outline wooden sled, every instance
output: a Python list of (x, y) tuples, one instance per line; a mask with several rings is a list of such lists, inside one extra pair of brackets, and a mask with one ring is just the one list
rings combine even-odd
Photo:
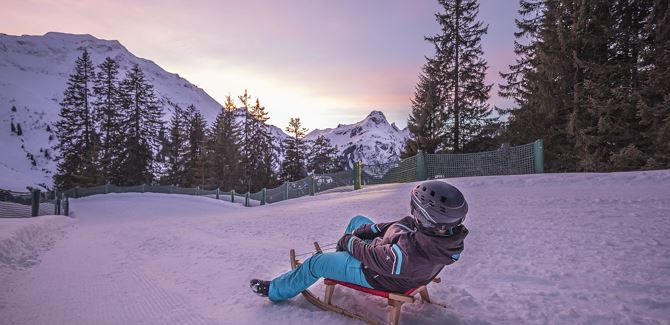
[[(382, 325), (381, 323), (350, 311), (336, 305), (332, 304), (332, 298), (335, 286), (340, 285), (365, 293), (388, 299), (388, 304), (391, 308), (388, 319), (388, 324), (393, 325), (398, 325), (402, 305), (405, 303), (413, 303), (417, 294), (421, 297), (421, 302), (434, 304), (446, 308), (447, 306), (442, 304), (431, 302), (426, 285), (411, 289), (403, 293), (397, 293), (377, 290), (363, 287), (353, 284), (330, 279), (324, 279), (324, 283), (326, 287), (324, 299), (322, 300), (307, 289), (301, 293), (305, 299), (314, 305), (324, 310), (331, 311), (341, 314), (354, 319), (360, 320), (368, 324), (377, 325)], [(291, 248), (290, 253), (291, 268), (295, 269), (302, 263), (296, 257), (295, 250)], [(318, 253), (322, 252), (317, 243), (314, 243)], [(438, 283), (441, 281), (439, 277), (435, 277), (432, 281)]]

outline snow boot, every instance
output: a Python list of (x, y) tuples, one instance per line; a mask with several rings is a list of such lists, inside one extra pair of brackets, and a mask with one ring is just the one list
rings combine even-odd
[(266, 281), (257, 279), (252, 279), (250, 282), (250, 287), (253, 292), (260, 296), (264, 297), (268, 297), (269, 291), (270, 281)]

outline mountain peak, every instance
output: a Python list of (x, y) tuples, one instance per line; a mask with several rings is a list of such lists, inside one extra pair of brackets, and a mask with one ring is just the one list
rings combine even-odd
[(387, 122), (386, 118), (383, 112), (375, 110), (373, 110), (365, 119), (371, 121), (376, 124), (380, 124), (386, 122)]

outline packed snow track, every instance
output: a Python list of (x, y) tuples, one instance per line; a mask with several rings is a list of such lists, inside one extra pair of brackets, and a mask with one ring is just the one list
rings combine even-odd
[[(272, 303), (251, 293), (247, 284), (252, 277), (269, 279), (289, 269), (288, 250), (295, 247), (299, 253), (311, 251), (311, 242), (335, 243), (352, 215), (363, 214), (377, 221), (392, 221), (408, 214), (408, 193), (413, 184), (393, 184), (368, 187), (359, 191), (324, 194), (250, 208), (208, 198), (177, 195), (141, 194), (114, 194), (94, 196), (70, 201), (73, 218), (54, 216), (26, 219), (0, 219), (0, 324), (360, 324), (352, 319), (317, 309), (299, 296), (285, 303)], [(470, 210), (466, 224), (470, 231), (461, 260), (441, 272), (442, 283), (430, 285), (432, 299), (450, 305), (448, 309), (417, 303), (404, 305), (400, 324), (669, 324), (670, 309), (670, 171), (603, 174), (558, 174), (450, 179), (469, 200)], [(338, 287), (333, 302), (384, 323), (387, 312), (386, 301)], [(311, 289), (318, 293), (324, 292), (320, 282)]]

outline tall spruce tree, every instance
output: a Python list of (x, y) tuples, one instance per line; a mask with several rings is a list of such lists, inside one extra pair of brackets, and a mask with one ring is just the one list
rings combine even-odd
[(639, 77), (640, 87), (635, 91), (635, 95), (638, 99), (636, 108), (643, 128), (641, 142), (644, 142), (643, 148), (647, 153), (644, 167), (649, 169), (670, 168), (670, 108), (670, 64), (670, 6), (668, 1), (656, 0), (647, 19), (645, 19), (644, 33), (641, 39)]
[(285, 156), (281, 168), (281, 178), (285, 181), (295, 181), (306, 176), (306, 156), (308, 148), (306, 143), (303, 138), (306, 135), (307, 129), (301, 126), (300, 118), (290, 118), (289, 124), (285, 129), (289, 136), (283, 142), (284, 152)]
[[(94, 114), (91, 103), (92, 99), (94, 75), (94, 68), (87, 50), (84, 50), (81, 56), (76, 60), (73, 74), (69, 76), (63, 99), (60, 104), (61, 108), (56, 126), (56, 134), (59, 141), (55, 148), (59, 151), (58, 161), (58, 170), (54, 177), (56, 183), (62, 190), (78, 185), (87, 186), (96, 185), (101, 182), (98, 166), (97, 147), (95, 143), (98, 139), (96, 133)], [(20, 125), (17, 125), (17, 134), (21, 133)]]
[[(667, 65), (645, 55), (654, 51), (654, 34), (662, 29), (664, 18), (654, 22), (654, 13), (661, 11), (661, 17), (667, 17), (667, 3), (643, 0), (587, 1), (522, 1), (522, 14), (529, 14), (530, 18), (519, 25), (518, 38), (532, 37), (526, 48), (522, 48), (525, 60), (516, 66), (512, 66), (507, 85), (507, 95), (513, 97), (518, 107), (511, 111), (505, 137), (521, 142), (544, 138), (547, 171), (602, 171), (660, 167), (652, 155), (658, 151), (651, 140), (661, 124), (652, 121), (660, 116), (645, 113), (662, 111), (646, 109), (650, 96), (660, 98), (645, 90), (657, 89), (663, 92), (663, 86), (649, 86), (656, 81), (647, 78), (647, 73), (658, 67), (664, 69)], [(517, 81), (521, 86), (514, 88)]]
[(339, 161), (337, 155), (337, 147), (333, 147), (330, 142), (330, 140), (323, 135), (319, 135), (311, 144), (307, 157), (307, 171), (316, 174), (324, 174), (334, 172), (339, 169)]
[(254, 105), (250, 107), (248, 102), (250, 97), (246, 91), (243, 95), (239, 97), (242, 104), (246, 109), (246, 113), (243, 128), (244, 139), (242, 160), (244, 169), (244, 182), (243, 191), (248, 191), (255, 192), (264, 187), (272, 187), (276, 182), (274, 170), (274, 166), (277, 159), (273, 142), (266, 123), (269, 118), (264, 106), (261, 105), (259, 100), (257, 99)]
[(187, 115), (181, 107), (177, 104), (173, 104), (173, 113), (169, 127), (169, 134), (167, 137), (167, 144), (165, 150), (166, 158), (165, 156), (166, 174), (162, 183), (178, 186), (184, 186), (187, 169), (186, 163), (189, 152), (188, 141), (188, 122)]
[(188, 138), (188, 150), (186, 162), (187, 178), (185, 184), (187, 186), (197, 186), (204, 187), (206, 174), (206, 145), (205, 140), (207, 126), (204, 118), (200, 111), (196, 109), (194, 105), (190, 105), (187, 110), (187, 120), (188, 130), (187, 134)]
[(128, 185), (151, 184), (154, 180), (154, 153), (158, 151), (160, 143), (159, 134), (162, 124), (162, 108), (154, 93), (153, 86), (146, 79), (144, 74), (136, 63), (127, 73), (125, 79), (119, 84), (120, 104), (122, 111), (122, 122), (126, 127), (124, 138), (124, 148), (121, 165), (124, 175), (121, 184)]
[(210, 132), (211, 136), (210, 145), (211, 154), (208, 159), (211, 170), (212, 185), (222, 189), (228, 190), (240, 187), (241, 183), (240, 166), (241, 156), (240, 149), (240, 132), (238, 123), (236, 122), (235, 113), (236, 107), (231, 96), (227, 96), (226, 101), (218, 114)]
[(103, 63), (98, 66), (98, 71), (93, 90), (95, 97), (93, 104), (95, 111), (95, 117), (98, 122), (100, 137), (100, 167), (105, 180), (112, 183), (119, 183), (122, 172), (118, 163), (120, 161), (119, 156), (123, 142), (123, 126), (121, 123), (120, 107), (118, 89), (118, 72), (119, 66), (117, 62), (111, 58), (107, 57)]
[(419, 77), (419, 82), (415, 90), (414, 99), (412, 99), (412, 111), (408, 120), (408, 128), (411, 136), (407, 138), (401, 156), (403, 158), (414, 156), (420, 151), (432, 154), (439, 150), (444, 150), (444, 146), (447, 141), (445, 131), (445, 122), (447, 116), (440, 98), (437, 81), (432, 74), (436, 70), (431, 70), (424, 67), (424, 71)]
[(486, 61), (482, 58), (481, 37), (487, 32), (488, 26), (484, 26), (477, 18), (479, 11), (479, 5), (476, 0), (438, 0), (445, 12), (436, 13), (436, 18), (441, 28), (440, 34), (425, 39), (434, 45), (436, 53), (434, 58), (429, 58), (427, 64), (429, 75), (434, 77), (438, 84), (439, 92), (442, 105), (447, 110), (445, 123), (448, 131), (448, 141), (445, 147), (455, 152), (461, 152), (465, 148), (477, 150), (466, 145), (470, 142), (478, 139), (485, 128), (496, 120), (491, 116), (492, 111), (487, 102), (492, 85), (488, 85), (484, 83), (487, 67)]

